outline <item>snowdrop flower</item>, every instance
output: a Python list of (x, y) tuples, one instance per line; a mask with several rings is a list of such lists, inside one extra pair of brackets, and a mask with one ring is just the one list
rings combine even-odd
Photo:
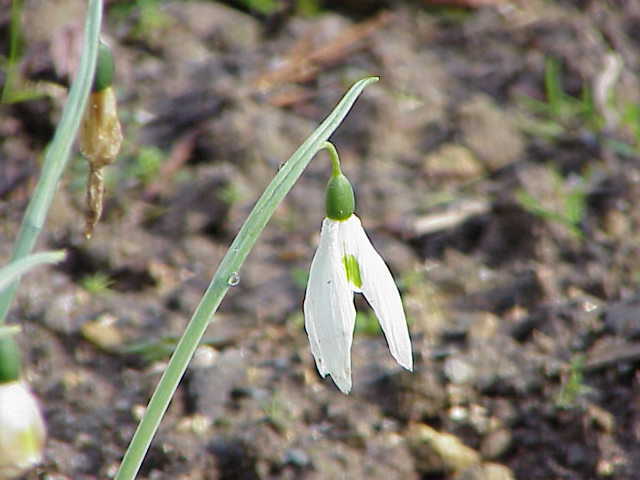
[(413, 367), (411, 345), (405, 315), (397, 287), (387, 266), (372, 245), (354, 212), (355, 202), (353, 191), (347, 178), (341, 173), (337, 153), (333, 145), (327, 142), (325, 146), (331, 155), (333, 167), (332, 177), (327, 185), (326, 200), (327, 218), (323, 220), (319, 245), (312, 262), (304, 304), (305, 326), (318, 370), (322, 376), (330, 375), (337, 386), (344, 393), (351, 391), (351, 347), (356, 315), (353, 299), (354, 292), (363, 294), (375, 312), (386, 338), (392, 355), (400, 365), (409, 370)]
[(7, 337), (0, 339), (0, 479), (7, 479), (17, 477), (41, 461), (45, 438), (45, 425), (35, 398), (23, 381), (19, 379), (19, 361), (18, 350), (13, 339)]

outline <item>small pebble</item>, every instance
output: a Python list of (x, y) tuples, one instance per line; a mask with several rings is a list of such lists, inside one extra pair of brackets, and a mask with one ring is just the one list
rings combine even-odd
[(470, 383), (474, 377), (474, 369), (469, 363), (457, 357), (450, 357), (445, 361), (444, 368), (444, 372), (451, 382), (458, 384), (463, 384)]
[(303, 449), (293, 448), (289, 449), (285, 452), (285, 463), (290, 464), (296, 467), (303, 468), (307, 467), (312, 462), (309, 456)]
[(514, 473), (506, 466), (494, 463), (486, 463), (481, 465), (476, 465), (460, 473), (454, 477), (454, 480), (515, 480)]
[(452, 434), (439, 432), (424, 424), (417, 424), (409, 432), (409, 443), (416, 459), (416, 466), (421, 473), (435, 473), (463, 471), (473, 465), (480, 462), (480, 456), (478, 452), (464, 444), (459, 438)]
[(116, 325), (117, 319), (113, 315), (107, 314), (103, 314), (93, 321), (85, 322), (81, 327), (81, 332), (83, 337), (98, 347), (106, 351), (112, 351), (123, 345), (123, 335)]
[(480, 449), (482, 456), (487, 459), (496, 459), (503, 455), (512, 445), (512, 435), (510, 431), (506, 429), (497, 429), (497, 430), (490, 432), (482, 441)]

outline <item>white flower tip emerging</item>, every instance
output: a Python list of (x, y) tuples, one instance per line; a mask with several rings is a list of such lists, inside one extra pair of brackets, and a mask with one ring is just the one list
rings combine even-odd
[(45, 439), (45, 425), (41, 415), (40, 410), (34, 397), (23, 382), (19, 380), (0, 384), (0, 479), (8, 479), (16, 477), (38, 464), (41, 460)]
[(304, 305), (305, 326), (310, 340), (311, 349), (319, 371), (323, 377), (329, 374), (343, 393), (349, 393), (351, 386), (351, 365), (350, 352), (356, 314), (353, 302), (353, 292), (359, 292), (363, 294), (375, 312), (385, 335), (392, 355), (401, 366), (411, 371), (413, 367), (411, 343), (400, 295), (388, 268), (371, 244), (356, 216), (352, 215), (344, 220), (333, 220), (327, 217), (323, 222), (319, 246), (312, 262)]

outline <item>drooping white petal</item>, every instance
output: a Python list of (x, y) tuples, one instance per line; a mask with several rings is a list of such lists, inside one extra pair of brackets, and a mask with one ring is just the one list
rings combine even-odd
[(347, 393), (351, 390), (351, 363), (350, 352), (355, 322), (355, 310), (352, 291), (347, 280), (342, 260), (342, 250), (340, 244), (340, 223), (327, 218), (323, 221), (319, 245), (312, 262), (304, 304), (305, 327), (309, 337), (311, 348), (318, 370), (323, 377), (329, 374), (342, 392)]
[(342, 245), (346, 252), (355, 256), (359, 265), (362, 282), (361, 290), (376, 314), (386, 338), (392, 355), (400, 365), (411, 371), (413, 366), (411, 344), (406, 319), (399, 292), (388, 267), (372, 245), (356, 215), (352, 215), (348, 220), (342, 222), (340, 233)]

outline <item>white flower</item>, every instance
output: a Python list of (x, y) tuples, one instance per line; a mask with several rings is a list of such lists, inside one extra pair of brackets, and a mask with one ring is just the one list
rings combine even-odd
[(351, 361), (350, 354), (356, 314), (353, 299), (353, 292), (361, 292), (374, 310), (384, 332), (392, 355), (400, 365), (409, 370), (413, 367), (410, 339), (400, 295), (388, 268), (370, 242), (357, 216), (352, 214), (346, 220), (333, 220), (326, 217), (323, 222), (319, 246), (312, 261), (304, 305), (305, 326), (318, 370), (323, 377), (329, 374), (343, 393), (348, 393), (351, 388)]
[(14, 478), (41, 461), (45, 437), (45, 425), (41, 415), (40, 410), (34, 397), (23, 382), (18, 380), (0, 384), (0, 479)]

